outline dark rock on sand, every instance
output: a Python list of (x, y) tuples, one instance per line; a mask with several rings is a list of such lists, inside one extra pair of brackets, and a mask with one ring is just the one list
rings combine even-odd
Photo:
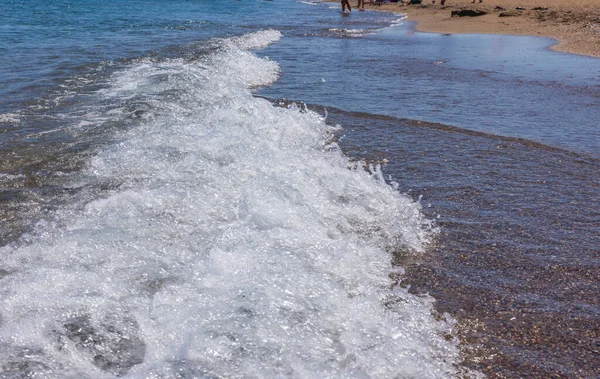
[(472, 17), (481, 16), (487, 14), (488, 12), (483, 10), (464, 8), (466, 9), (453, 10), (451, 13), (451, 17), (456, 17), (454, 16), (463, 17)]

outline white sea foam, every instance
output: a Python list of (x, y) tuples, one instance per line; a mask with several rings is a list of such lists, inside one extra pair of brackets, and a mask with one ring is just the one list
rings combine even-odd
[(372, 29), (358, 29), (336, 28), (330, 28), (329, 31), (346, 37), (360, 37), (376, 33), (377, 31), (378, 30)]
[(280, 31), (275, 30), (265, 30), (257, 32), (246, 34), (239, 37), (235, 37), (225, 41), (230, 42), (238, 47), (243, 50), (246, 50), (263, 48), (280, 40), (282, 36)]
[(308, 5), (320, 5), (320, 2), (314, 1), (310, 2), (312, 1), (299, 1), (300, 3)]
[(403, 24), (404, 20), (406, 20), (408, 16), (405, 14), (401, 14), (401, 17), (400, 17), (392, 22), (392, 26), (398, 26)]
[(2, 113), (4, 114), (0, 114), (0, 123), (20, 123), (21, 121), (21, 117), (19, 114), (13, 113)]
[[(88, 377), (177, 378), (184, 377), (429, 378), (453, 376), (458, 358), (456, 343), (444, 338), (453, 324), (434, 320), (430, 297), (417, 297), (398, 287), (392, 288), (391, 273), (400, 270), (391, 266), (391, 251), (399, 249), (423, 250), (431, 231), (418, 205), (386, 183), (378, 167), (370, 173), (351, 163), (329, 139), (333, 130), (320, 115), (294, 107), (282, 108), (251, 95), (250, 87), (272, 83), (280, 70), (274, 62), (254, 56), (246, 50), (255, 43), (240, 44), (238, 39), (206, 58), (195, 62), (173, 59), (159, 62), (139, 61), (110, 78), (110, 87), (98, 92), (99, 102), (118, 100), (126, 103), (143, 99), (151, 105), (153, 116), (139, 126), (124, 131), (118, 142), (99, 151), (79, 180), (84, 184), (113, 183), (113, 189), (58, 213), (55, 224), (38, 225), (39, 236), (28, 243), (0, 249), (0, 365), (6, 374), (26, 369), (46, 377)], [(248, 40), (265, 36), (249, 35)]]
[(26, 177), (25, 175), (21, 174), (12, 174), (4, 173), (0, 172), (0, 179), (5, 180), (9, 180), (22, 179)]

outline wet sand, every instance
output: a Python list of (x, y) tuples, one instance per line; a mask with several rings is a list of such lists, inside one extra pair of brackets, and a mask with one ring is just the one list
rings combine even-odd
[[(366, 9), (406, 13), (409, 19), (417, 22), (417, 30), (424, 32), (451, 33), (529, 35), (554, 38), (559, 42), (551, 48), (558, 51), (590, 56), (600, 58), (600, 2), (596, 0), (485, 0), (481, 2), (470, 0), (446, 0), (443, 6), (440, 0), (423, 0), (421, 5), (409, 5), (402, 3), (387, 3), (380, 6), (367, 2)], [(452, 16), (452, 12), (462, 10), (482, 11), (487, 13), (479, 16)], [(350, 2), (355, 6), (357, 2)]]

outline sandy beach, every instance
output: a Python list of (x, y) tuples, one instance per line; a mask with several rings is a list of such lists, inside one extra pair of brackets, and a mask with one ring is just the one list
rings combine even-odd
[[(559, 42), (551, 48), (558, 51), (590, 56), (600, 58), (600, 0), (483, 0), (482, 2), (470, 0), (447, 0), (443, 6), (440, 0), (423, 0), (423, 4), (411, 5), (400, 3), (388, 3), (381, 5), (372, 4), (367, 1), (366, 9), (406, 13), (409, 20), (418, 21), (417, 30), (425, 32), (452, 33), (500, 34), (552, 37)], [(452, 12), (465, 11), (486, 12), (477, 16), (453, 16)], [(356, 6), (356, 0), (350, 3)]]

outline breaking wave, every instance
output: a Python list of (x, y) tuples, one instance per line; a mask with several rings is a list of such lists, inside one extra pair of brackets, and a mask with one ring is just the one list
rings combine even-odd
[[(136, 60), (115, 71), (90, 98), (86, 110), (87, 121), (76, 127), (114, 128), (112, 141), (98, 149), (83, 170), (69, 178), (71, 188), (88, 188), (72, 203), (60, 208), (51, 220), (38, 223), (35, 232), (0, 250), (0, 365), (2, 376), (35, 375), (66, 378), (127, 376), (133, 378), (240, 377), (447, 377), (455, 374), (459, 351), (451, 334), (453, 321), (438, 321), (432, 314), (431, 298), (414, 296), (395, 284), (391, 277), (402, 272), (391, 264), (394, 251), (424, 249), (434, 231), (422, 214), (418, 205), (385, 181), (379, 167), (364, 170), (361, 164), (350, 162), (331, 138), (338, 128), (326, 124), (323, 116), (296, 106), (280, 107), (252, 95), (252, 88), (271, 84), (280, 76), (278, 63), (255, 55), (249, 49), (262, 48), (282, 37), (277, 31), (264, 31), (212, 42), (203, 52), (180, 58)], [(138, 123), (124, 127), (131, 118)]]

